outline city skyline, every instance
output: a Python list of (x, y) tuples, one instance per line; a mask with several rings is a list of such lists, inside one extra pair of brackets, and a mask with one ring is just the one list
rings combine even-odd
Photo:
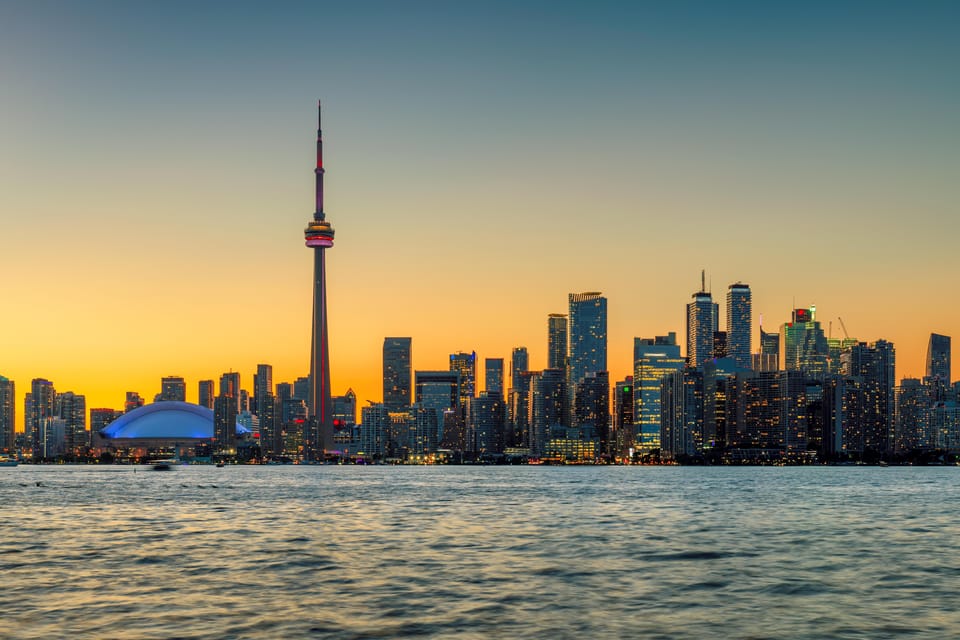
[[(365, 19), (349, 10), (291, 5), (288, 14), (245, 7), (219, 25), (220, 13), (195, 8), (191, 27), (164, 8), (93, 3), (88, 10), (56, 4), (2, 8), (3, 68), (11, 80), (11, 95), (1, 103), (4, 246), (0, 268), (13, 275), (0, 340), (0, 374), (17, 383), (17, 429), (23, 429), (23, 394), (35, 377), (87, 396), (87, 406), (121, 408), (126, 390), (153, 399), (163, 375), (184, 376), (189, 401), (196, 401), (197, 382), (233, 369), (250, 391), (257, 363), (271, 363), (275, 380), (291, 382), (309, 371), (309, 255), (293, 251), (310, 189), (308, 132), (317, 95), (324, 98), (333, 168), (328, 196), (345, 239), (327, 264), (333, 395), (352, 387), (361, 399), (380, 400), (383, 337), (411, 335), (417, 347), (412, 369), (444, 369), (447, 355), (460, 351), (506, 360), (517, 345), (528, 348), (531, 369), (546, 368), (547, 314), (563, 311), (570, 291), (602, 291), (608, 300), (610, 382), (631, 374), (633, 338), (677, 332), (684, 354), (684, 308), (705, 267), (717, 300), (738, 280), (752, 285), (752, 337), (788, 321), (792, 309), (816, 304), (824, 326), (840, 317), (859, 341), (889, 340), (897, 346), (897, 379), (924, 376), (929, 334), (960, 335), (960, 314), (948, 298), (950, 241), (957, 229), (957, 91), (943, 82), (958, 47), (946, 37), (957, 10), (944, 4), (907, 10), (880, 3), (867, 14), (847, 3), (823, 20), (823, 6), (791, 9), (788, 16), (756, 7), (728, 30), (704, 30), (719, 10), (703, 4), (691, 23), (680, 8), (557, 7), (541, 30), (533, 7), (521, 8), (458, 9), (436, 16), (422, 3), (405, 13), (381, 4)], [(365, 57), (343, 37), (368, 25), (386, 42)], [(248, 39), (258, 35), (277, 47), (247, 76)], [(419, 42), (388, 29), (392, 21), (434, 38)], [(336, 61), (304, 79), (303, 72), (320, 59)], [(491, 52), (479, 24), (504, 44)], [(577, 56), (562, 49), (572, 34), (581, 42)], [(459, 36), (464, 43), (448, 61), (441, 55)], [(169, 29), (161, 40), (144, 32), (156, 23)], [(289, 63), (291, 70), (269, 79), (266, 72)], [(582, 84), (572, 91), (567, 70)], [(225, 82), (200, 84), (211, 74)], [(250, 91), (256, 81), (271, 91)]]

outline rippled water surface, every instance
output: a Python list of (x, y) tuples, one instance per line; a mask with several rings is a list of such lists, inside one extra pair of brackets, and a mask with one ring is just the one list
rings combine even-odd
[(164, 473), (129, 467), (21, 467), (0, 470), (0, 638), (267, 638), (294, 637), (373, 638), (427, 636), (477, 638), (827, 638), (960, 637), (960, 469), (956, 468), (322, 467), (186, 467)]

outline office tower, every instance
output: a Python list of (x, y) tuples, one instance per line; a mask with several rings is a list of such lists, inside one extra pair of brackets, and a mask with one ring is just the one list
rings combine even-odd
[(844, 440), (848, 445), (848, 451), (885, 453), (891, 450), (891, 439), (893, 435), (895, 407), (895, 350), (893, 344), (884, 340), (877, 340), (874, 344), (859, 343), (845, 350), (841, 356), (842, 375), (858, 379), (863, 390), (864, 405), (859, 413), (856, 429), (849, 429), (844, 435)]
[(326, 218), (323, 199), (324, 173), (322, 147), (322, 130), (320, 122), (320, 106), (318, 102), (318, 127), (316, 149), (315, 188), (315, 212), (305, 231), (306, 246), (314, 250), (313, 301), (313, 312), (311, 336), (310, 373), (311, 384), (308, 405), (312, 421), (311, 430), (315, 439), (308, 444), (314, 450), (308, 453), (320, 455), (323, 450), (332, 448), (333, 426), (331, 395), (325, 273), (325, 251), (333, 246), (334, 230)]
[(734, 360), (738, 366), (748, 370), (751, 366), (752, 343), (751, 339), (752, 313), (752, 295), (749, 285), (738, 282), (729, 286), (726, 301), (726, 336), (727, 342), (726, 355)]
[(550, 314), (548, 317), (548, 368), (566, 370), (567, 364), (568, 334), (568, 323), (567, 316), (563, 314)]
[(726, 441), (726, 403), (727, 387), (730, 377), (738, 372), (750, 371), (749, 368), (740, 367), (733, 358), (727, 357), (705, 363), (703, 369), (703, 447), (704, 451), (725, 447)]
[(726, 403), (727, 447), (741, 450), (733, 453), (741, 459), (775, 459), (781, 456), (796, 457), (806, 450), (808, 418), (807, 411), (807, 380), (802, 373), (792, 371), (760, 372), (737, 372), (728, 382)]
[(414, 403), (403, 413), (406, 422), (400, 426), (405, 427), (405, 433), (398, 440), (408, 459), (412, 456), (421, 460), (437, 451), (438, 445), (437, 435), (440, 430), (438, 423), (438, 414), (433, 410)]
[(527, 347), (516, 347), (512, 350), (510, 366), (511, 371), (510, 389), (519, 389), (518, 382), (522, 373), (529, 370), (529, 356)]
[(231, 448), (235, 443), (237, 418), (239, 414), (238, 403), (238, 396), (222, 393), (215, 398), (214, 405), (214, 440), (221, 449)]
[(477, 397), (468, 399), (468, 412), (467, 451), (478, 455), (503, 452), (503, 435), (505, 412), (501, 394), (489, 392), (483, 392)]
[(573, 418), (572, 412), (575, 406), (577, 386), (588, 374), (607, 371), (607, 299), (597, 291), (577, 294), (572, 293), (568, 295), (569, 307), (567, 372), (565, 405), (568, 415), (566, 424), (572, 424)]
[(787, 371), (800, 372), (812, 380), (822, 378), (828, 371), (829, 345), (820, 324), (816, 319), (815, 306), (808, 309), (793, 309), (792, 322), (781, 325), (780, 338), (780, 367)]
[(654, 338), (634, 338), (634, 370), (633, 377), (634, 387), (634, 446), (637, 451), (648, 453), (660, 449), (661, 397), (661, 379), (670, 372), (684, 368), (685, 361), (676, 342), (676, 334), (672, 332), (666, 336), (658, 336)]
[(131, 411), (144, 405), (144, 401), (138, 392), (128, 391), (125, 395), (124, 412), (126, 413)]
[(459, 372), (460, 376), (460, 402), (465, 407), (467, 398), (476, 396), (476, 353), (458, 352), (450, 355), (449, 360), (449, 370)]
[(273, 389), (272, 366), (268, 364), (258, 364), (256, 373), (254, 376), (254, 386), (251, 411), (259, 415), (260, 401), (273, 393)]
[(266, 457), (281, 455), (283, 451), (282, 430), (282, 404), (274, 394), (268, 394), (258, 399), (258, 410), (261, 456)]
[(504, 397), (504, 358), (485, 358), (485, 389), (488, 393), (497, 394), (502, 398)]
[(415, 402), (425, 408), (432, 409), (437, 413), (438, 435), (438, 440), (443, 441), (445, 436), (442, 431), (444, 423), (444, 412), (449, 411), (454, 411), (462, 424), (460, 378), (460, 373), (455, 370), (452, 371), (415, 371)]
[(575, 402), (572, 426), (580, 430), (580, 440), (591, 440), (597, 443), (596, 451), (601, 454), (609, 454), (610, 436), (609, 430), (610, 416), (610, 397), (609, 374), (605, 371), (589, 372), (578, 382), (575, 394)]
[(633, 408), (633, 376), (629, 376), (615, 384), (613, 403), (613, 426), (614, 432), (612, 439), (615, 444), (613, 454), (615, 458), (624, 458), (628, 457), (633, 446), (634, 431)]
[(929, 395), (921, 380), (917, 379), (905, 378), (900, 381), (900, 385), (895, 390), (895, 452), (900, 453), (907, 453), (911, 451), (929, 447), (932, 440), (929, 431), (929, 412), (930, 406)]
[(857, 339), (848, 337), (844, 338), (837, 338), (827, 337), (828, 353), (828, 372), (833, 375), (841, 375), (842, 372), (841, 359), (843, 352), (859, 343)]
[(0, 376), (0, 452), (8, 452), (13, 450), (15, 446), (16, 435), (15, 428), (15, 382), (3, 376)]
[(55, 409), (55, 416), (64, 421), (64, 438), (65, 452), (72, 457), (77, 454), (79, 449), (89, 447), (89, 440), (86, 428), (86, 411), (85, 396), (76, 394), (70, 391), (56, 394)]
[(213, 409), (215, 395), (214, 382), (213, 380), (201, 380), (198, 385), (198, 404), (209, 409)]
[(186, 402), (186, 385), (183, 377), (175, 376), (168, 376), (161, 379), (161, 392), (155, 401), (175, 401)]
[(552, 427), (561, 427), (566, 419), (564, 407), (566, 372), (559, 369), (547, 369), (541, 372), (534, 372), (531, 377), (529, 407), (530, 450), (533, 455), (542, 456), (546, 454), (548, 441)]
[(294, 397), (293, 390), (293, 385), (290, 383), (283, 382), (281, 383), (277, 383), (276, 387), (276, 391), (275, 395), (282, 401), (291, 399)]
[(779, 370), (780, 337), (780, 333), (768, 333), (763, 330), (762, 321), (761, 317), (760, 336), (760, 349), (758, 353), (753, 356), (752, 368), (756, 371), (775, 371)]
[(949, 386), (951, 382), (951, 337), (934, 333), (931, 333), (928, 344), (926, 359), (926, 376), (933, 381), (937, 381), (938, 385), (944, 387)]
[(56, 416), (55, 409), (56, 392), (52, 382), (41, 378), (31, 380), (31, 392), (25, 397), (25, 431), (35, 458), (43, 455), (41, 432), (45, 421)]
[(686, 367), (666, 374), (661, 380), (661, 457), (668, 460), (697, 455), (703, 452), (703, 370)]
[(389, 411), (397, 411), (407, 408), (411, 403), (412, 359), (412, 337), (385, 337), (383, 345), (383, 361), (382, 368), (383, 402), (387, 407)]
[(693, 301), (687, 305), (686, 334), (687, 363), (692, 367), (701, 367), (704, 362), (713, 357), (713, 345), (714, 333), (718, 331), (719, 313), (718, 305), (712, 301), (712, 294), (706, 290), (705, 273), (702, 272), (702, 283), (701, 290), (692, 296)]
[(66, 451), (65, 441), (66, 423), (62, 418), (51, 416), (41, 420), (38, 431), (38, 454), (41, 458), (50, 460), (62, 457)]

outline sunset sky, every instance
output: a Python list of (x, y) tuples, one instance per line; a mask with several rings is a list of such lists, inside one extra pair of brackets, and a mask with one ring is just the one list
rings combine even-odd
[(546, 367), (547, 314), (566, 311), (568, 292), (601, 291), (609, 298), (609, 364), (612, 380), (630, 373), (633, 337), (684, 331), (684, 309), (705, 268), (724, 317), (726, 287), (739, 279), (753, 288), (754, 324), (776, 329), (796, 306), (815, 304), (824, 327), (842, 317), (851, 335), (865, 341), (887, 338), (897, 346), (897, 377), (921, 376), (929, 332), (960, 336), (957, 272), (960, 231), (960, 3), (952, 2), (380, 2), (0, 2), (0, 267), (3, 289), (0, 323), (0, 374), (17, 382), (17, 424), (23, 428), (23, 396), (35, 376), (87, 397), (87, 406), (121, 408), (128, 389), (153, 399), (165, 374), (185, 376), (189, 401), (197, 401), (197, 382), (234, 369), (249, 390), (257, 362), (272, 363), (276, 383), (308, 372), (312, 254), (303, 244), (303, 229), (312, 212), (316, 100), (323, 99), (327, 211), (337, 242), (327, 256), (333, 393), (354, 389), (362, 401), (379, 401), (383, 336), (412, 336), (414, 369), (446, 369), (448, 354), (460, 350), (509, 360), (511, 347), (527, 345), (533, 369)]

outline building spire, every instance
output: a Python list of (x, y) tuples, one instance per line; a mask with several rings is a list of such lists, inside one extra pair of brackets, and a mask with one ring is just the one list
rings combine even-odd
[(322, 144), (322, 131), (321, 120), (322, 116), (321, 109), (321, 103), (318, 99), (318, 122), (316, 160), (316, 164), (315, 173), (316, 177), (315, 212), (314, 216), (315, 220), (321, 221), (325, 219), (325, 215), (323, 207), (323, 178), (324, 174)]

